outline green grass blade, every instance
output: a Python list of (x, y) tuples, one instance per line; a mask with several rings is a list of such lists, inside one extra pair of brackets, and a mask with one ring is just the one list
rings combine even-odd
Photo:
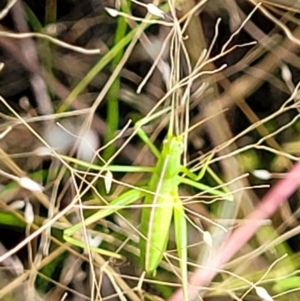
[[(115, 80), (111, 86), (107, 96), (107, 132), (105, 138), (105, 144), (110, 142), (113, 138), (118, 128), (119, 120), (119, 101), (120, 79), (120, 74)], [(125, 37), (127, 29), (127, 23), (124, 17), (118, 17), (117, 28), (114, 43), (116, 45)], [(104, 159), (107, 160), (115, 153), (116, 144), (111, 144), (104, 150), (103, 155)], [(115, 56), (112, 61), (112, 69), (116, 68), (122, 58), (124, 52), (122, 47), (119, 52)], [(121, 1), (121, 10), (125, 12), (129, 12), (129, 8), (128, 5), (130, 5), (130, 1)]]
[(11, 212), (3, 211), (1, 209), (0, 214), (0, 225), (10, 226), (17, 227), (25, 228), (27, 224), (19, 217), (15, 214)]
[(49, 24), (54, 23), (56, 22), (57, 12), (57, 0), (46, 0), (46, 4), (45, 9), (46, 9), (45, 18), (45, 24)]
[[(99, 60), (94, 67), (90, 69), (90, 70), (74, 88), (70, 94), (62, 105), (57, 112), (62, 112), (66, 111), (79, 94), (84, 90), (87, 86), (101, 70), (110, 63), (112, 59), (130, 43), (133, 39), (137, 32), (139, 32), (141, 28), (147, 29), (151, 24), (149, 23), (141, 23), (133, 29), (123, 38), (108, 52)], [(165, 11), (168, 11), (168, 3), (159, 8)]]
[[(109, 251), (99, 248), (90, 246), (89, 249), (97, 253), (102, 255), (111, 257), (119, 259), (124, 259), (124, 257), (119, 254)], [(83, 249), (87, 249), (87, 245), (84, 243), (78, 240), (73, 238), (66, 235), (64, 235), (64, 237), (65, 241), (71, 244), (81, 248)]]
[(58, 112), (63, 112), (67, 110), (71, 105), (72, 103), (76, 98), (88, 85), (100, 71), (104, 69), (111, 61), (126, 45), (130, 43), (130, 42), (134, 36), (138, 31), (139, 27), (137, 27), (130, 32), (116, 45), (100, 59), (96, 65), (89, 70), (89, 71), (82, 79), (74, 88), (70, 94), (66, 99), (59, 109)]

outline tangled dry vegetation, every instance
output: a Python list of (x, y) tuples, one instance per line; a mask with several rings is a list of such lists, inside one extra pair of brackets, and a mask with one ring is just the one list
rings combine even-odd
[[(219, 0), (151, 1), (107, 0), (26, 1), (8, 0), (0, 2), (0, 212), (0, 300), (183, 300), (182, 289), (187, 288), (190, 300), (300, 300), (299, 253), (299, 196), (298, 187), (300, 172), (298, 160), (300, 123), (299, 118), (300, 41), (299, 0)], [(200, 183), (212, 188), (201, 192), (184, 184), (179, 187), (180, 200), (184, 206), (188, 228), (178, 236), (178, 228), (160, 221), (157, 225), (148, 224), (157, 234), (163, 227), (170, 227), (166, 250), (156, 274), (144, 274), (138, 259), (152, 254), (143, 254), (138, 243), (140, 239), (150, 239), (140, 234), (141, 211), (145, 210), (141, 199), (121, 208), (112, 208), (110, 214), (91, 222), (68, 238), (65, 231), (95, 213), (106, 208), (129, 188), (147, 187), (151, 174), (140, 166), (154, 166), (157, 162), (146, 142), (138, 137), (135, 125), (138, 120), (146, 120), (143, 129), (160, 151), (170, 127), (176, 135), (184, 134), (184, 153), (180, 162), (191, 171), (207, 170)], [(187, 263), (176, 249), (179, 239), (187, 239)], [(233, 197), (231, 203), (217, 195), (219, 190), (229, 190)], [(185, 268), (188, 272), (188, 285), (182, 273)], [(112, 166), (118, 165), (112, 173), (107, 171)], [(132, 173), (132, 166), (141, 170)], [(178, 261), (185, 265), (181, 270)]]

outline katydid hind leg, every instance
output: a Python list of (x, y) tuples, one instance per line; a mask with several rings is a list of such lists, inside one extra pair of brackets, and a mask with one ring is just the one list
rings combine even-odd
[(174, 203), (174, 217), (175, 237), (178, 257), (179, 259), (179, 264), (181, 272), (181, 277), (184, 295), (184, 300), (186, 301), (190, 300), (188, 298), (188, 251), (187, 253), (188, 243), (187, 222), (185, 214), (184, 207), (180, 199), (177, 197)]
[(191, 172), (188, 168), (184, 167), (182, 167), (182, 172), (183, 172), (191, 179), (197, 182), (198, 181), (200, 181), (204, 176), (206, 172), (209, 168), (209, 164), (212, 156), (209, 157), (209, 158), (205, 160), (205, 162), (203, 166), (199, 172), (198, 175), (193, 172)]
[(181, 176), (180, 181), (180, 183), (188, 185), (206, 193), (229, 201), (233, 201), (233, 197), (231, 193), (226, 191), (223, 191), (213, 187), (211, 187), (202, 183), (194, 182), (196, 181), (186, 178), (182, 178)]

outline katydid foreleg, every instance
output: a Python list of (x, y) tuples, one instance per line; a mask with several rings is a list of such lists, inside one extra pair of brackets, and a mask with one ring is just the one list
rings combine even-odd
[[(186, 167), (182, 166), (181, 171), (188, 177), (180, 177), (179, 183), (181, 184), (185, 184), (193, 187), (205, 192), (205, 193), (216, 196), (228, 201), (233, 201), (233, 196), (229, 189), (225, 186), (223, 184), (222, 180), (210, 169), (208, 165), (210, 161), (210, 159), (208, 159), (205, 163), (203, 167), (200, 171), (198, 175), (192, 172), (188, 169)], [(218, 184), (223, 186), (223, 191), (220, 190), (214, 187), (209, 186), (199, 182), (203, 177), (206, 171), (209, 171), (209, 173), (217, 183)]]
[(65, 230), (64, 233), (64, 239), (67, 241), (71, 240), (69, 239), (75, 232), (79, 230), (84, 226), (88, 226), (92, 224), (105, 217), (110, 215), (118, 210), (118, 208), (124, 207), (136, 201), (145, 195), (145, 192), (138, 190), (129, 190), (111, 202), (110, 203), (106, 208), (97, 212), (86, 219), (85, 218), (84, 224), (80, 223), (77, 224), (70, 228)]

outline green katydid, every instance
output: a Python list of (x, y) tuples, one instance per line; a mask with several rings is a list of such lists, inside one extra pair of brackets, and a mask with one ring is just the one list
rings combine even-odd
[[(183, 205), (178, 194), (178, 188), (180, 184), (185, 184), (206, 192), (217, 197), (225, 199), (232, 199), (232, 195), (225, 189), (221, 191), (198, 182), (202, 177), (208, 165), (197, 175), (181, 165), (181, 159), (183, 152), (183, 135), (174, 136), (169, 133), (163, 144), (163, 147), (161, 152), (155, 147), (140, 126), (146, 124), (141, 120), (137, 125), (137, 133), (144, 142), (151, 150), (157, 158), (157, 163), (155, 167), (137, 167), (131, 166), (128, 170), (136, 172), (150, 172), (152, 173), (148, 186), (141, 190), (133, 189), (125, 192), (114, 200), (105, 208), (88, 217), (84, 222), (85, 226), (90, 225), (107, 216), (114, 213), (121, 207), (129, 205), (134, 202), (143, 197), (145, 206), (142, 210), (140, 229), (141, 235), (139, 247), (141, 265), (147, 274), (154, 274), (162, 259), (167, 248), (170, 225), (174, 216), (175, 235), (177, 247), (177, 251), (181, 269), (181, 274), (184, 290), (187, 293), (187, 285), (188, 281), (187, 268), (187, 223)], [(64, 231), (64, 236), (65, 240), (82, 247), (82, 243), (77, 243), (71, 236), (77, 231), (83, 227), (82, 223), (79, 223)], [(63, 157), (65, 159), (87, 167), (91, 169), (101, 170), (103, 167), (83, 162), (79, 160)], [(117, 166), (106, 166), (105, 169), (112, 171), (120, 171)], [(127, 170), (123, 166), (122, 171)], [(188, 300), (187, 294), (184, 299)]]

